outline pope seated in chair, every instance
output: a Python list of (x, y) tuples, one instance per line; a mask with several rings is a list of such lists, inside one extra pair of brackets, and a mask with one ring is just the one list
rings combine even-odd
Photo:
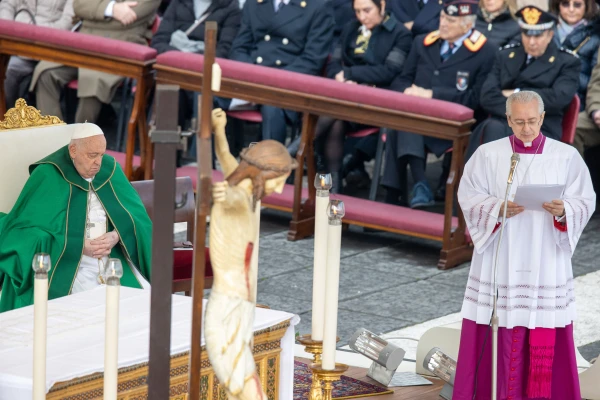
[(49, 275), (49, 300), (93, 288), (103, 283), (99, 273), (103, 264), (107, 262), (108, 257), (119, 258), (124, 266), (124, 274), (121, 280), (122, 285), (137, 288), (149, 288), (150, 272), (152, 223), (137, 193), (132, 187), (114, 158), (105, 154), (106, 140), (102, 131), (97, 125), (86, 123), (78, 125), (69, 145), (64, 147), (28, 167), (30, 175), (16, 203), (8, 214), (0, 213), (0, 280), (2, 284), (0, 299), (0, 313), (33, 304), (34, 273), (30, 264), (35, 253), (44, 252), (50, 254), (52, 265)]

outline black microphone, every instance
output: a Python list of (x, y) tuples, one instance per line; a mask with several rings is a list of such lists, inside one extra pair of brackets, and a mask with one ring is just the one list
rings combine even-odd
[(518, 153), (514, 153), (511, 157), (511, 166), (507, 182), (508, 184), (512, 184), (514, 176), (517, 166), (520, 160), (520, 156)]

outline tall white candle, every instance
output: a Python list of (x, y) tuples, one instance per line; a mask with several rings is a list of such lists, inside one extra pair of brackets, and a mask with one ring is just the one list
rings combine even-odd
[(328, 236), (328, 230), (327, 209), (329, 202), (329, 190), (332, 185), (331, 174), (316, 174), (314, 183), (316, 190), (314, 247), (313, 276), (312, 323), (311, 340), (323, 341), (325, 304), (326, 276)]
[(255, 240), (253, 244), (253, 248), (251, 260), (250, 277), (250, 281), (253, 286), (253, 301), (256, 302), (257, 298), (257, 286), (258, 270), (259, 248), (260, 229), (261, 207), (261, 201), (257, 201), (254, 215), (255, 217), (256, 235)]
[(343, 202), (338, 200), (331, 200), (328, 210), (329, 219), (328, 226), (328, 246), (327, 259), (326, 282), (325, 312), (322, 363), (323, 370), (331, 370), (335, 369), (335, 359), (337, 331), (338, 303), (340, 267), (341, 236), (342, 230), (342, 218), (345, 212)]
[(105, 340), (104, 371), (104, 400), (116, 400), (118, 391), (118, 340), (120, 280), (123, 274), (122, 266), (120, 260), (110, 258), (104, 271), (104, 278), (106, 282)]
[(43, 253), (39, 253), (34, 256), (32, 263), (32, 267), (35, 272), (34, 287), (34, 326), (33, 349), (34, 356), (33, 365), (33, 400), (41, 400), (46, 398), (46, 356), (47, 312), (48, 290), (48, 272), (50, 268), (50, 255)]

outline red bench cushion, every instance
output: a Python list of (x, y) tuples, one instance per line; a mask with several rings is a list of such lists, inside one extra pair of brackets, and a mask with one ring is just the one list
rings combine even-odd
[[(436, 213), (402, 207), (344, 195), (332, 195), (332, 198), (344, 201), (346, 210), (344, 221), (350, 224), (367, 225), (383, 227), (391, 230), (416, 233), (435, 239), (441, 240), (443, 236), (444, 215)], [(291, 211), (293, 207), (294, 186), (286, 184), (281, 194), (273, 194), (264, 198), (262, 202), (263, 205)], [(197, 172), (196, 167), (187, 166), (177, 169), (177, 176), (190, 176), (196, 188)], [(213, 171), (213, 181), (223, 181), (223, 174), (219, 171)], [(308, 189), (303, 187), (302, 198), (308, 198)], [(458, 226), (458, 219), (453, 216), (452, 227)]]
[[(216, 59), (222, 68), (222, 77), (257, 84), (288, 90), (296, 92), (341, 100), (394, 110), (459, 122), (465, 121), (473, 118), (473, 110), (459, 104), (431, 99), (424, 99), (387, 90), (360, 85), (350, 85), (341, 83), (331, 79), (308, 75), (223, 59)], [(159, 55), (155, 64), (201, 73), (203, 69), (203, 55), (170, 51)]]
[(71, 48), (88, 52), (99, 53), (131, 60), (140, 61), (144, 62), (154, 60), (157, 54), (156, 50), (147, 46), (98, 36), (38, 26), (5, 20), (0, 23), (0, 37), (19, 38), (29, 41), (35, 41), (54, 45), (63, 48)]
[[(121, 152), (111, 151), (113, 150), (107, 150), (106, 153), (107, 154), (115, 158), (115, 160), (119, 163), (123, 170), (125, 167), (126, 154)], [(138, 156), (134, 155), (133, 160), (133, 166), (138, 166), (142, 163), (141, 162), (140, 156)]]

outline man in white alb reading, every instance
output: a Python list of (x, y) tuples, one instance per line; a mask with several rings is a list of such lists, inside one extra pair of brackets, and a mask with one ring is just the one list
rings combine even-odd
[[(498, 380), (497, 393), (499, 399), (539, 399), (581, 400), (573, 336), (573, 322), (576, 316), (571, 258), (584, 228), (595, 209), (596, 196), (593, 190), (589, 172), (579, 153), (572, 147), (544, 136), (540, 131), (544, 117), (544, 105), (540, 96), (533, 91), (521, 91), (510, 96), (506, 103), (506, 115), (514, 135), (480, 146), (466, 165), (459, 187), (458, 198), (475, 248), (462, 309), (463, 322), (453, 400), (489, 399), (491, 392), (491, 321), (493, 298), (493, 266), (500, 228), (504, 224), (504, 236), (499, 250), (498, 269)], [(519, 185), (566, 185), (560, 200), (549, 198), (539, 211), (526, 208), (512, 202)], [(504, 198), (513, 152), (520, 156), (509, 198), (506, 220), (501, 219)]]

